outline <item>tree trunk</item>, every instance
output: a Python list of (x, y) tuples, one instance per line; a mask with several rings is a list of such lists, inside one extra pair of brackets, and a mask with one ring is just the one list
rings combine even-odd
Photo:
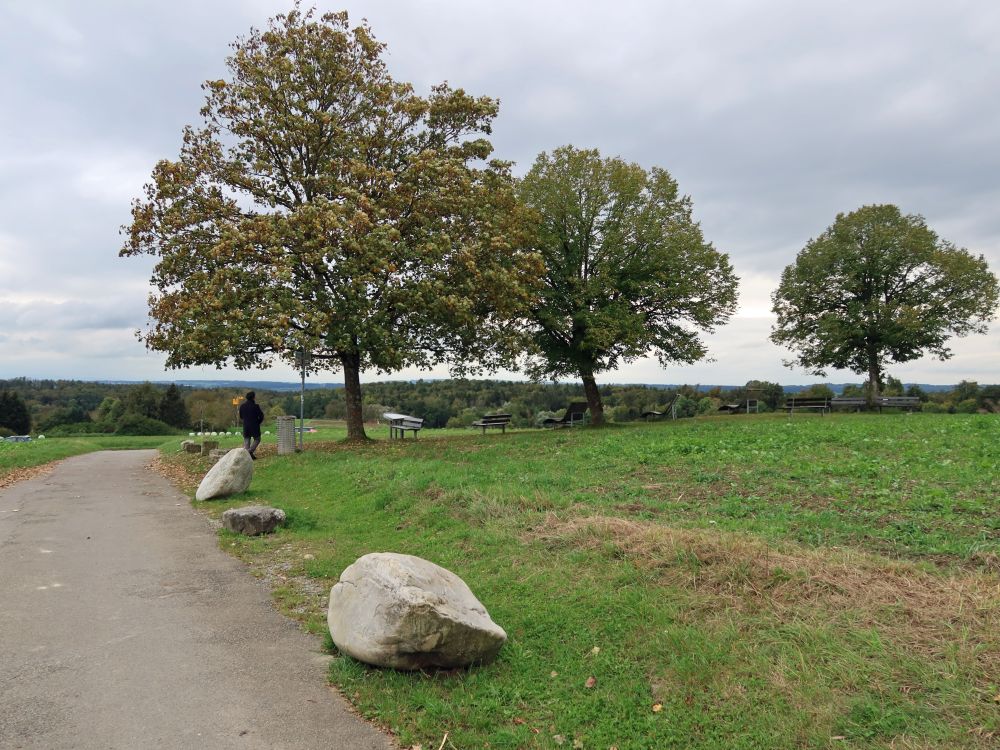
[(360, 358), (359, 354), (341, 354), (341, 361), (344, 375), (347, 429), (348, 431), (347, 440), (360, 441), (368, 439), (364, 429), (362, 409), (362, 398), (360, 382)]
[(874, 409), (875, 403), (880, 394), (882, 389), (881, 376), (881, 370), (877, 358), (869, 354), (869, 384), (867, 396), (868, 406), (869, 410)]
[(599, 389), (592, 373), (582, 373), (581, 375), (588, 404), (589, 409), (591, 413), (591, 424), (596, 425), (602, 425), (605, 423), (603, 410), (603, 405)]

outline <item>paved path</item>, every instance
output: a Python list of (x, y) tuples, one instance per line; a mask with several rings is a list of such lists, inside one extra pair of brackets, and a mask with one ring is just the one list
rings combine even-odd
[(155, 451), (100, 452), (66, 460), (53, 473), (0, 491), (0, 748), (89, 749), (146, 748), (388, 750), (392, 742), (348, 711), (344, 701), (324, 683), (328, 658), (319, 652), (319, 642), (272, 609), (268, 592), (238, 561), (219, 550), (210, 526), (167, 481), (147, 468)]

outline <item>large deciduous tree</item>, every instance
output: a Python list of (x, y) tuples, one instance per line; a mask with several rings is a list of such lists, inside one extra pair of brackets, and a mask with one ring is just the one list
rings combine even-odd
[(542, 291), (529, 319), (535, 346), (528, 370), (536, 377), (578, 376), (582, 379), (593, 423), (603, 423), (603, 407), (595, 375), (654, 352), (662, 364), (697, 361), (707, 354), (699, 334), (727, 321), (735, 309), (738, 280), (726, 256), (704, 240), (700, 227), (693, 219), (690, 199), (680, 194), (675, 180), (663, 169), (647, 170), (616, 158), (602, 158), (597, 150), (579, 150), (568, 146), (540, 155), (518, 187), (524, 203), (536, 211), (535, 244), (545, 262)]
[(837, 217), (834, 223), (800, 251), (794, 263), (786, 267), (772, 298), (776, 322), (770, 339), (796, 353), (789, 366), (799, 366), (821, 376), (829, 366), (867, 375), (869, 404), (881, 393), (886, 364), (913, 360), (927, 353), (945, 361), (952, 354), (946, 343), (952, 336), (985, 333), (998, 305), (998, 283), (984, 259), (939, 238), (919, 215), (905, 215), (894, 205), (871, 205)]
[(202, 126), (185, 130), (180, 158), (158, 163), (144, 199), (135, 202), (122, 255), (151, 254), (159, 258), (152, 280), (156, 290), (150, 299), (151, 326), (142, 336), (149, 347), (166, 353), (169, 367), (230, 362), (243, 370), (281, 358), (294, 364), (296, 351), (307, 350), (310, 369), (343, 369), (349, 439), (365, 438), (359, 372), (369, 368), (384, 372), (447, 362), (456, 373), (497, 366), (516, 352), (516, 313), (529, 297), (538, 258), (519, 249), (522, 222), (507, 164), (486, 161), (493, 149), (487, 139), (498, 102), (440, 84), (425, 98), (391, 77), (382, 59), (384, 49), (365, 24), (351, 29), (346, 13), (321, 15), (297, 7), (233, 44), (228, 80), (207, 81)]

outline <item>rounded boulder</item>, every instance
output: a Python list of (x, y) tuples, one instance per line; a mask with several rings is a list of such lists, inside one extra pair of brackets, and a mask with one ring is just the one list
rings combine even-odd
[(331, 589), (328, 613), (328, 624), (332, 639), (339, 650), (364, 663), (402, 670), (415, 670), (432, 667), (449, 669), (491, 662), (507, 639), (505, 631), (492, 620), (485, 608), (461, 578), (444, 568), (418, 557), (394, 553), (371, 553), (360, 558), (342, 572), (339, 582)]
[(251, 483), (253, 472), (253, 461), (249, 454), (246, 450), (241, 449), (230, 451), (220, 458), (208, 472), (201, 482), (196, 492), (195, 499), (201, 501), (223, 497), (245, 491)]

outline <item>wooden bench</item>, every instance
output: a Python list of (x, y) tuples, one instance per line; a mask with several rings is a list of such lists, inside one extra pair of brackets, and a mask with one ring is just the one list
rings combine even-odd
[(381, 416), (388, 421), (390, 432), (390, 439), (397, 437), (401, 440), (405, 435), (405, 431), (412, 431), (416, 440), (418, 430), (422, 429), (424, 419), (396, 413), (386, 412)]
[(587, 402), (571, 402), (568, 406), (562, 419), (548, 418), (542, 421), (543, 426), (553, 428), (570, 427), (584, 424), (585, 418), (585, 414), (588, 408)]
[(903, 408), (912, 411), (920, 406), (920, 397), (894, 396), (888, 397), (884, 396), (876, 399), (876, 404), (881, 412), (882, 407), (889, 408)]
[[(880, 412), (884, 408), (903, 408), (911, 411), (920, 406), (920, 399), (917, 397), (895, 396), (883, 396), (875, 399), (874, 406), (878, 408)], [(830, 400), (831, 407), (846, 407), (853, 408), (858, 411), (867, 408), (868, 402), (866, 398), (862, 397), (837, 397)]]
[(791, 415), (795, 409), (818, 410), (823, 416), (830, 408), (830, 399), (825, 397), (815, 398), (817, 397), (793, 397), (787, 399), (784, 405), (784, 409)]
[(645, 411), (640, 414), (641, 418), (647, 421), (658, 419), (668, 413), (670, 414), (672, 419), (676, 419), (676, 404), (680, 394), (675, 394), (667, 403), (663, 411), (651, 410)]
[(867, 400), (862, 397), (836, 397), (830, 400), (830, 407), (843, 407), (852, 408), (859, 411), (867, 406)]
[(734, 403), (722, 404), (717, 411), (724, 411), (731, 414), (735, 414), (744, 412), (750, 414), (751, 407), (755, 412), (759, 412), (759, 403), (757, 399), (747, 399)]
[(478, 427), (482, 429), (484, 435), (487, 428), (500, 428), (504, 434), (505, 429), (510, 423), (512, 416), (511, 414), (494, 414), (484, 416), (479, 420), (472, 423), (472, 427)]

